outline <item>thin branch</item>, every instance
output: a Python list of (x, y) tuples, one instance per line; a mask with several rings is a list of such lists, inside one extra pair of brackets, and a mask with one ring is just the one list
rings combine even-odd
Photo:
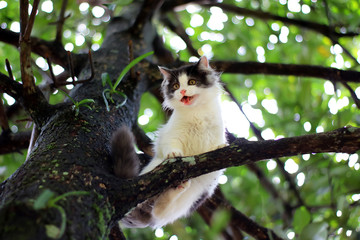
[(47, 57), (46, 60), (48, 64), (50, 73), (50, 76), (53, 82), (52, 88), (53, 87), (57, 88), (62, 86), (71, 85), (75, 86), (78, 84), (84, 83), (90, 81), (94, 78), (95, 74), (95, 70), (93, 61), (92, 56), (91, 50), (89, 50), (88, 53), (88, 57), (90, 65), (91, 74), (90, 74), (89, 78), (75, 81), (75, 71), (71, 52), (69, 51), (67, 52), (69, 69), (70, 69), (70, 77), (72, 78), (72, 82), (60, 81), (59, 82), (53, 72), (51, 60)]
[(342, 70), (334, 68), (318, 66), (306, 65), (289, 64), (273, 63), (262, 63), (250, 61), (245, 62), (229, 61), (212, 61), (210, 64), (219, 70), (225, 73), (254, 74), (278, 75), (283, 76), (288, 76), (290, 75), (302, 77), (311, 77), (324, 79), (332, 81), (355, 82), (360, 83), (360, 72), (348, 70)]
[(61, 9), (57, 23), (56, 36), (55, 41), (59, 42), (60, 43), (62, 42), (63, 28), (64, 23), (66, 19), (65, 16), (66, 7), (68, 2), (68, 0), (63, 0), (62, 3)]
[(347, 88), (350, 93), (353, 100), (357, 107), (358, 108), (360, 109), (360, 101), (355, 92), (346, 82), (342, 82), (343, 85)]
[(24, 132), (13, 134), (14, 133), (5, 134), (1, 134), (0, 137), (0, 154), (6, 154), (15, 152), (19, 152), (19, 151), (27, 148), (29, 144), (29, 142), (31, 135), (31, 131), (26, 131), (28, 132)]
[[(30, 37), (31, 51), (45, 58), (48, 57), (52, 60), (53, 63), (58, 64), (64, 68), (68, 70), (67, 53), (62, 44), (56, 41), (46, 41), (42, 39), (35, 37)], [(0, 28), (0, 41), (4, 42), (19, 48), (20, 44), (19, 43), (20, 34), (9, 30)], [(86, 62), (87, 54), (74, 54), (73, 59), (74, 61), (75, 75), (79, 75), (80, 71)]]
[(12, 97), (17, 101), (21, 103), (30, 115), (39, 128), (45, 122), (48, 117), (52, 115), (54, 108), (48, 103), (40, 89), (37, 87), (34, 88), (34, 94), (28, 95), (25, 99), (24, 94), (24, 86), (21, 84), (13, 80), (4, 74), (0, 73), (0, 87), (1, 91), (6, 93)]
[(200, 55), (196, 49), (194, 48), (191, 40), (183, 27), (181, 22), (178, 18), (178, 16), (174, 13), (175, 18), (176, 20), (176, 24), (172, 22), (169, 18), (165, 16), (162, 18), (162, 22), (172, 31), (175, 33), (186, 43), (187, 49), (191, 55), (198, 57), (200, 57)]
[(12, 79), (14, 82), (15, 80), (13, 76), (12, 69), (10, 63), (8, 59), (5, 59), (6, 65), (6, 69), (8, 72), (10, 79)]
[(30, 19), (28, 19), (28, 7), (29, 3), (28, 0), (21, 0), (20, 3), (20, 38), (19, 42), (20, 48), (20, 54), (21, 74), (21, 78), (23, 83), (25, 96), (33, 94), (35, 91), (35, 83), (31, 67), (31, 51), (30, 36), (32, 28), (34, 22), (39, 0), (35, 0), (33, 8), (31, 14)]
[(2, 94), (0, 92), (0, 125), (4, 133), (5, 132), (9, 132), (10, 130), (8, 120), (6, 113), (5, 108), (3, 104), (2, 98)]
[(31, 32), (35, 21), (35, 17), (38, 10), (38, 8), (40, 0), (34, 0), (31, 13), (29, 19), (27, 23), (23, 37), (26, 41), (29, 41), (30, 39)]
[(19, 83), (15, 81), (6, 75), (0, 72), (0, 86), (1, 92), (2, 92), (6, 93), (12, 97), (16, 100), (17, 100), (22, 96), (23, 86)]
[(305, 20), (295, 19), (279, 16), (271, 13), (260, 11), (252, 10), (244, 8), (238, 7), (234, 5), (222, 3), (203, 3), (202, 6), (206, 7), (210, 7), (215, 6), (229, 12), (244, 16), (249, 16), (260, 19), (265, 20), (269, 20), (280, 21), (285, 24), (289, 24), (298, 26), (304, 28), (306, 28), (313, 31), (318, 32), (330, 38), (335, 38), (337, 39), (343, 37), (351, 37), (358, 36), (360, 33), (353, 32), (349, 32), (345, 33), (337, 32), (336, 29), (327, 25)]
[[(261, 240), (273, 239), (274, 240), (279, 240), (283, 239), (278, 236), (271, 230), (266, 228), (259, 225), (255, 222), (229, 204), (227, 200), (224, 197), (220, 190), (217, 190), (213, 196), (204, 203), (204, 204), (200, 209), (200, 211), (205, 211), (208, 209), (210, 209), (212, 213), (218, 209), (226, 209), (231, 215), (230, 226), (236, 229), (240, 229), (240, 230), (245, 232), (256, 239)], [(237, 239), (236, 237), (232, 239)]]

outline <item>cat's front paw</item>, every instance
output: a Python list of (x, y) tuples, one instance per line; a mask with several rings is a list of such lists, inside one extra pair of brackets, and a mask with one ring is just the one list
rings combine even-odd
[(165, 156), (168, 156), (166, 157), (167, 159), (172, 158), (183, 156), (183, 155), (182, 151), (178, 150), (174, 150), (176, 151), (173, 151), (169, 153)]
[(191, 180), (190, 179), (186, 181), (183, 181), (182, 183), (175, 188), (180, 191), (184, 191), (189, 188), (191, 184)]

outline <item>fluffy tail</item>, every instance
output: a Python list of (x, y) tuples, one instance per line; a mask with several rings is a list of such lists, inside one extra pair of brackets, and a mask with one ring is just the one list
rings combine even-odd
[(113, 160), (114, 168), (114, 172), (117, 177), (122, 178), (132, 178), (139, 175), (140, 162), (134, 148), (135, 141), (132, 133), (126, 126), (122, 126), (113, 134), (111, 142), (111, 152)]

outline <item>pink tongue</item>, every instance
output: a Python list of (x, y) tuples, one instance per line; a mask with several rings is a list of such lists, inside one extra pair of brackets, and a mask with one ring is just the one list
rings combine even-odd
[(184, 97), (181, 99), (181, 103), (182, 101), (185, 105), (189, 105), (190, 101), (190, 97)]

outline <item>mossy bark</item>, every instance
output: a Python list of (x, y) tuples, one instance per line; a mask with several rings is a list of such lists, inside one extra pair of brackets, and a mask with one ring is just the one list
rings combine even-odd
[[(106, 110), (102, 94), (103, 88), (100, 74), (107, 72), (114, 82), (121, 71), (129, 62), (128, 43), (132, 39), (134, 55), (138, 56), (152, 50), (151, 45), (152, 37), (151, 28), (145, 38), (140, 38), (129, 31), (132, 19), (123, 17), (120, 22), (117, 18), (108, 27), (107, 35), (101, 48), (93, 54), (95, 70), (95, 77), (89, 82), (78, 85), (72, 90), (70, 95), (77, 101), (87, 98), (94, 99), (95, 103), (91, 104), (92, 110), (80, 106), (80, 112), (76, 117), (69, 100), (62, 104), (51, 108), (51, 114), (47, 111), (42, 114), (37, 113), (36, 123), (40, 128), (40, 134), (28, 159), (11, 177), (1, 184), (0, 193), (0, 239), (106, 239), (115, 221), (113, 217), (114, 211), (121, 206), (115, 207), (116, 200), (111, 186), (115, 183), (124, 184), (114, 176), (111, 161), (109, 157), (109, 140), (116, 128), (123, 124), (131, 127), (136, 120), (141, 96), (147, 88), (148, 78), (143, 74), (138, 75), (136, 80), (127, 75), (118, 89), (127, 95), (128, 99), (125, 105), (120, 108), (116, 108), (116, 104), (110, 104), (110, 112)], [(73, 193), (57, 201), (56, 205), (63, 209), (65, 213), (66, 229), (64, 233), (60, 232), (64, 214), (59, 208), (45, 203), (45, 207), (38, 209), (34, 208), (34, 203), (45, 190), (51, 190), (54, 194), (53, 198), (69, 193)], [(91, 74), (90, 65), (87, 65), (80, 74), (80, 78), (85, 78)], [(141, 6), (137, 3), (131, 6), (134, 12), (139, 11)], [(122, 97), (113, 96), (116, 103), (123, 101)], [(89, 193), (84, 195), (75, 195), (80, 191)]]

